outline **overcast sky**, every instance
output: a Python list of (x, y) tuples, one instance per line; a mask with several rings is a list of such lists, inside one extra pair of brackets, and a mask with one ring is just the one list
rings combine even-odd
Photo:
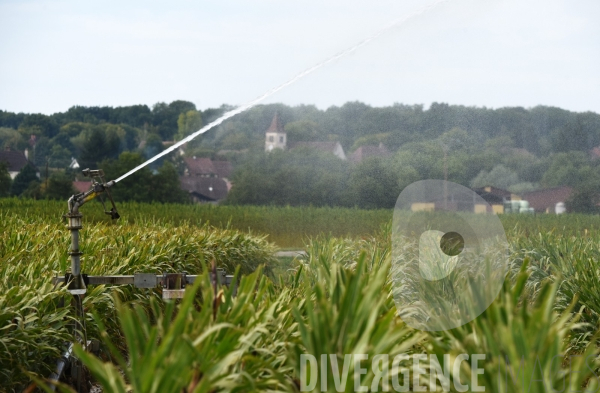
[[(199, 109), (249, 101), (311, 66), (365, 38), (391, 22), (434, 2), (430, 0), (221, 0), (185, 1), (86, 1), (0, 0), (0, 109), (18, 112), (54, 113), (76, 105), (94, 106), (149, 105), (181, 99), (194, 102)], [(377, 107), (397, 103), (428, 105), (433, 102), (492, 107), (551, 105), (577, 111), (600, 111), (600, 0), (451, 0), (395, 29), (345, 58), (335, 61), (266, 100), (294, 105), (314, 104), (321, 108), (358, 100)]]

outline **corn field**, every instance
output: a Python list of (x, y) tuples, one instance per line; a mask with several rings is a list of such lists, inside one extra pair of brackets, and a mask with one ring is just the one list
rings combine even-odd
[[(120, 221), (126, 221), (131, 224), (147, 222), (149, 218), (160, 219), (161, 222), (177, 226), (181, 224), (200, 226), (205, 224), (224, 229), (228, 228), (248, 232), (248, 230), (268, 235), (267, 240), (283, 248), (302, 248), (308, 238), (320, 234), (327, 234), (338, 237), (353, 237), (368, 236), (376, 232), (382, 225), (390, 220), (392, 216), (391, 210), (365, 210), (345, 208), (307, 207), (218, 206), (193, 204), (185, 205), (152, 203), (148, 204), (126, 202), (119, 203)], [(40, 201), (6, 198), (0, 200), (0, 211), (10, 211), (21, 212), (43, 218), (49, 222), (59, 222), (61, 214), (66, 210), (66, 202), (47, 200)], [(107, 221), (99, 202), (95, 201), (84, 209), (86, 223)]]
[[(56, 289), (50, 282), (55, 275), (63, 275), (70, 265), (67, 252), (70, 247), (69, 235), (64, 222), (60, 220), (48, 220), (32, 211), (20, 212), (3, 210), (0, 214), (0, 350), (0, 386), (9, 389), (29, 380), (27, 371), (47, 375), (65, 342), (73, 339), (67, 336), (71, 316), (69, 306), (70, 296), (64, 289)], [(218, 229), (208, 226), (172, 225), (158, 221), (139, 221), (135, 224), (123, 223), (113, 224), (105, 222), (85, 225), (81, 239), (83, 247), (82, 270), (91, 275), (175, 272), (201, 273), (204, 265), (215, 261), (217, 265), (232, 273), (237, 270), (242, 274), (249, 274), (261, 265), (268, 273), (275, 261), (272, 256), (275, 249), (263, 236), (254, 236), (227, 229)], [(107, 330), (115, 338), (122, 334), (116, 321), (114, 295), (124, 301), (148, 305), (149, 299), (160, 296), (157, 290), (120, 287), (94, 286), (89, 289), (83, 304), (88, 317), (88, 336), (100, 338), (100, 332), (91, 318), (94, 312), (104, 316)]]
[[(600, 235), (596, 229), (600, 220), (592, 216), (566, 216), (502, 217), (511, 249), (509, 273), (496, 300), (478, 318), (454, 330), (422, 333), (407, 326), (398, 316), (392, 294), (390, 224), (372, 217), (366, 231), (348, 237), (307, 227), (296, 233), (308, 255), (294, 259), (290, 270), (276, 277), (271, 272), (279, 263), (272, 255), (277, 246), (267, 241), (273, 235), (258, 224), (246, 223), (252, 232), (233, 230), (233, 220), (224, 219), (221, 230), (183, 213), (177, 221), (168, 217), (177, 206), (136, 205), (136, 217), (114, 224), (97, 219), (86, 221), (90, 206), (86, 206), (82, 235), (83, 271), (92, 274), (131, 274), (135, 272), (187, 271), (202, 274), (181, 302), (163, 302), (157, 289), (100, 286), (90, 287), (84, 301), (88, 337), (102, 341), (100, 354), (90, 354), (77, 345), (74, 352), (89, 370), (92, 382), (107, 392), (197, 392), (300, 391), (304, 386), (301, 355), (335, 357), (340, 368), (348, 354), (387, 355), (381, 366), (400, 356), (399, 368), (406, 379), (399, 385), (389, 370), (381, 376), (363, 362), (359, 380), (354, 380), (354, 369), (361, 370), (361, 363), (350, 363), (347, 369), (318, 373), (315, 390), (355, 392), (358, 385), (371, 391), (431, 391), (463, 391), (456, 387), (471, 381), (474, 363), (467, 361), (444, 381), (433, 367), (415, 367), (415, 359), (425, 356), (438, 358), (440, 370), (465, 354), (485, 354), (477, 382), (488, 392), (596, 391), (598, 387), (597, 336), (600, 325)], [(51, 203), (8, 200), (2, 205), (0, 245), (0, 390), (21, 392), (35, 381), (42, 387), (64, 345), (72, 340), (68, 327), (72, 317), (67, 291), (50, 285), (51, 276), (68, 268), (69, 235), (56, 213), (62, 207)], [(205, 265), (213, 260), (240, 278), (237, 287), (222, 287), (215, 294)], [(232, 214), (233, 210), (219, 211), (220, 207), (209, 207), (215, 216)], [(282, 217), (283, 213), (262, 208), (265, 216)], [(383, 212), (359, 211), (358, 217), (377, 216)], [(345, 210), (315, 213), (344, 215)], [(181, 206), (182, 211), (204, 208)]]

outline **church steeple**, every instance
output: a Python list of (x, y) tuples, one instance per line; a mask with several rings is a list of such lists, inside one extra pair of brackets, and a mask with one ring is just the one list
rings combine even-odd
[(279, 117), (279, 116), (278, 112), (276, 112), (273, 118), (270, 126), (267, 132), (285, 133), (283, 126)]
[(265, 151), (271, 151), (276, 148), (282, 149), (286, 149), (287, 137), (281, 121), (277, 112), (276, 112), (274, 116), (270, 126), (266, 132)]

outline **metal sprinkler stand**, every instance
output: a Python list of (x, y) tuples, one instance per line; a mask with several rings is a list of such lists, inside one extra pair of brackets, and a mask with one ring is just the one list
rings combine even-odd
[(114, 180), (106, 183), (104, 179), (104, 174), (101, 169), (95, 170), (86, 169), (82, 171), (85, 177), (92, 177), (92, 188), (86, 192), (74, 195), (68, 201), (68, 212), (65, 216), (68, 220), (68, 228), (71, 232), (71, 249), (69, 253), (71, 257), (71, 268), (69, 286), (69, 291), (74, 295), (81, 295), (86, 293), (86, 287), (81, 276), (81, 270), (80, 257), (82, 254), (79, 250), (79, 230), (82, 229), (82, 219), (83, 215), (79, 212), (79, 208), (84, 204), (105, 192), (111, 202), (112, 206), (111, 211), (105, 211), (106, 214), (110, 215), (112, 219), (119, 219), (119, 215), (109, 190), (115, 183)]
[[(75, 341), (83, 344), (86, 350), (90, 342), (86, 338), (85, 319), (83, 307), (83, 298), (89, 285), (133, 285), (138, 288), (151, 288), (162, 287), (162, 296), (164, 300), (184, 298), (186, 286), (193, 284), (198, 276), (194, 275), (189, 275), (185, 272), (181, 273), (166, 273), (159, 275), (152, 273), (136, 273), (132, 275), (115, 275), (91, 276), (81, 273), (81, 257), (82, 253), (79, 249), (79, 232), (82, 228), (82, 214), (78, 209), (84, 204), (105, 193), (113, 206), (108, 211), (102, 199), (105, 214), (110, 215), (112, 220), (120, 217), (109, 189), (115, 185), (115, 181), (105, 182), (103, 169), (92, 170), (86, 169), (82, 171), (83, 175), (92, 179), (92, 187), (88, 191), (73, 195), (68, 201), (68, 213), (64, 215), (68, 220), (68, 228), (71, 233), (71, 249), (69, 253), (71, 260), (71, 269), (62, 277), (54, 277), (52, 281), (55, 285), (62, 283), (67, 285), (67, 289), (73, 296), (73, 305), (76, 311), (77, 321), (74, 327), (74, 333)], [(66, 363), (70, 363), (71, 373), (76, 383), (77, 392), (82, 392), (83, 368), (79, 361), (71, 359), (72, 344), (63, 356), (58, 360), (55, 373), (51, 376), (51, 380), (58, 380), (64, 369)], [(219, 285), (232, 285), (234, 275), (227, 275), (224, 269), (216, 269), (214, 267), (211, 276), (211, 282), (215, 289)]]
[[(84, 204), (105, 193), (113, 206), (108, 211), (103, 203), (105, 214), (110, 215), (112, 220), (120, 217), (109, 189), (115, 185), (114, 181), (105, 182), (103, 169), (94, 170), (86, 169), (82, 171), (84, 176), (92, 178), (92, 186), (90, 190), (72, 196), (68, 201), (68, 213), (64, 215), (68, 220), (68, 228), (71, 233), (71, 249), (69, 253), (71, 260), (71, 269), (62, 277), (53, 277), (53, 283), (67, 283), (69, 292), (75, 296), (85, 294), (87, 285), (133, 285), (139, 288), (153, 288), (160, 285), (163, 289), (163, 299), (170, 299), (182, 298), (186, 286), (194, 283), (197, 275), (189, 275), (185, 272), (181, 273), (165, 273), (161, 275), (156, 275), (152, 273), (136, 273), (132, 275), (89, 276), (81, 273), (81, 258), (82, 253), (79, 249), (79, 232), (82, 228), (82, 214), (78, 209)], [(224, 269), (216, 269), (218, 273), (211, 275), (212, 284), (225, 285), (230, 285), (233, 279), (233, 275), (226, 275)]]

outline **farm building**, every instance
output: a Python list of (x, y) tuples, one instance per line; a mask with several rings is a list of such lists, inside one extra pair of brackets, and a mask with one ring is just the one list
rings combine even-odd
[(557, 204), (564, 203), (569, 199), (573, 192), (571, 187), (564, 186), (560, 187), (557, 187), (529, 192), (523, 194), (523, 199), (527, 200), (532, 208), (538, 213), (556, 213)]
[(521, 197), (509, 191), (495, 187), (491, 186), (487, 186), (485, 187), (472, 189), (475, 192), (491, 206), (493, 211), (498, 214), (504, 213), (504, 206), (505, 202), (510, 201), (517, 201), (521, 200)]
[[(494, 187), (489, 186), (480, 188), (473, 189), (473, 193), (469, 194), (465, 192), (461, 192), (456, 194), (450, 193), (445, 201), (443, 195), (424, 195), (421, 201), (414, 203), (411, 207), (411, 211), (421, 211), (450, 210), (479, 213), (492, 213), (500, 214), (504, 213), (504, 203), (507, 201), (518, 201), (522, 199), (519, 196), (508, 191)], [(482, 198), (487, 204), (476, 202), (475, 194)]]

